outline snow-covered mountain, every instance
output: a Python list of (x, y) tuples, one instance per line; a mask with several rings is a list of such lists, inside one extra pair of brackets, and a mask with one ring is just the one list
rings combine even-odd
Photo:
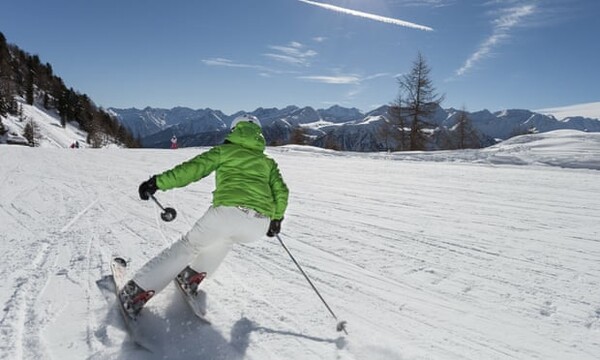
[(342, 107), (338, 105), (335, 105), (327, 109), (322, 109), (318, 110), (320, 116), (323, 121), (335, 123), (344, 123), (354, 121), (358, 119), (365, 117), (358, 109), (354, 108), (348, 108)]
[(580, 117), (571, 117), (560, 120), (551, 115), (546, 115), (527, 110), (505, 110), (492, 113), (484, 111), (468, 114), (475, 128), (481, 132), (491, 137), (501, 139), (506, 139), (512, 136), (532, 131), (541, 133), (561, 129), (571, 129), (583, 131), (596, 132), (600, 131), (600, 120)]
[[(234, 118), (245, 112), (240, 111), (230, 115), (226, 115), (218, 110), (206, 109), (198, 110), (182, 107), (178, 107), (171, 109), (147, 108), (141, 109), (132, 108), (126, 109), (109, 108), (109, 110), (118, 118), (120, 122), (130, 129), (135, 135), (143, 138), (178, 126), (173, 132), (188, 131), (188, 135), (204, 131), (208, 132), (222, 130), (223, 127), (228, 127)], [(260, 118), (263, 126), (267, 127), (278, 121), (283, 121), (293, 126), (317, 122), (321, 120), (333, 123), (342, 123), (362, 118), (363, 114), (357, 109), (353, 108), (349, 109), (336, 106), (325, 109), (316, 110), (311, 107), (288, 106), (282, 109), (274, 108), (258, 108), (250, 113)]]
[[(379, 151), (386, 150), (394, 145), (393, 141), (386, 137), (382, 130), (389, 121), (388, 106), (383, 106), (364, 115), (357, 110), (338, 107), (316, 110), (309, 107), (302, 108), (290, 106), (283, 109), (271, 108), (259, 108), (252, 112), (262, 120), (264, 132), (269, 144), (284, 144), (292, 142), (292, 132), (300, 126), (304, 134), (306, 144), (339, 150), (360, 151)], [(229, 124), (239, 113), (229, 115), (210, 109), (195, 110), (181, 107), (168, 110), (147, 108), (142, 110), (127, 109), (122, 112), (116, 109), (111, 110), (120, 120), (137, 129), (153, 129), (154, 133), (143, 138), (143, 143), (148, 147), (167, 148), (170, 144), (170, 138), (175, 134), (178, 138), (180, 146), (208, 146), (221, 143), (228, 132)], [(474, 128), (478, 130), (485, 146), (492, 145), (498, 139), (506, 139), (519, 134), (534, 132), (541, 133), (561, 129), (570, 129), (592, 132), (600, 132), (600, 120), (575, 116), (567, 117), (560, 120), (551, 115), (546, 115), (527, 110), (506, 110), (493, 113), (485, 110), (468, 114)], [(33, 119), (47, 130), (41, 131), (40, 146), (51, 146), (49, 142), (58, 141), (58, 147), (65, 147), (77, 141), (84, 146), (87, 134), (71, 122), (62, 130), (59, 117), (55, 112), (45, 110), (40, 106), (29, 106), (20, 99), (24, 114), (21, 117), (10, 115), (3, 119), (3, 124), (8, 131), (0, 138), (0, 142), (25, 143), (22, 135), (26, 122), (22, 119)], [(431, 124), (438, 129), (452, 129), (456, 124), (461, 111), (438, 107), (431, 120)], [(60, 133), (63, 139), (50, 140), (43, 134)], [(432, 150), (436, 150), (435, 138), (442, 136), (432, 129)]]
[[(374, 151), (385, 150), (390, 146), (389, 141), (382, 134), (386, 125), (389, 121), (389, 106), (382, 106), (366, 114), (361, 113), (358, 109), (333, 106), (327, 109), (315, 109), (311, 107), (288, 106), (282, 109), (274, 108), (259, 108), (249, 113), (258, 117), (262, 122), (268, 142), (275, 144), (288, 143), (295, 128), (299, 126), (306, 132), (307, 138), (306, 143), (324, 147), (327, 142), (331, 148), (352, 151)], [(111, 109), (124, 124), (142, 138), (144, 145), (148, 147), (168, 147), (170, 138), (174, 134), (186, 140), (183, 146), (207, 146), (216, 144), (226, 136), (228, 124), (242, 112), (228, 116), (219, 111), (209, 109), (199, 110), (176, 108), (171, 110), (146, 108), (142, 110), (130, 109)], [(516, 135), (532, 132), (541, 133), (561, 129), (571, 129), (592, 132), (600, 132), (600, 119), (572, 116), (559, 119), (550, 114), (544, 114), (528, 110), (515, 109), (492, 112), (485, 110), (467, 113), (484, 146), (491, 145), (495, 140), (504, 140)], [(453, 108), (445, 109), (438, 106), (429, 122), (434, 125), (430, 149), (440, 149), (442, 141), (436, 138), (439, 134), (448, 134), (456, 124), (461, 112)]]
[(126, 109), (109, 109), (110, 112), (117, 117), (122, 124), (132, 131), (134, 136), (143, 138), (160, 132), (166, 130), (172, 130), (169, 134), (169, 138), (174, 134), (179, 135), (185, 133), (191, 134), (221, 130), (227, 126), (227, 122), (230, 122), (229, 117), (217, 110), (207, 109), (203, 109), (195, 110), (184, 107), (177, 107), (170, 109), (164, 109), (147, 107), (143, 109), (130, 108)]

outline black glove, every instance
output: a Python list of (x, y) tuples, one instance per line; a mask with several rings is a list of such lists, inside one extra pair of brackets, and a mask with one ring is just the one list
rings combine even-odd
[(145, 200), (149, 200), (150, 196), (154, 194), (158, 189), (156, 182), (156, 176), (152, 176), (150, 179), (141, 183), (138, 190), (139, 192), (140, 199)]
[(269, 237), (274, 237), (275, 235), (280, 233), (281, 229), (281, 224), (283, 220), (283, 217), (282, 219), (276, 220), (271, 220), (268, 231), (266, 235)]

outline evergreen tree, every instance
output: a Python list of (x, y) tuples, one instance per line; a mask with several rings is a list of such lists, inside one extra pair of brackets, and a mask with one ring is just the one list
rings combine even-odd
[(24, 113), (22, 104), (19, 103), (17, 106), (17, 109), (15, 114), (20, 122), (24, 122), (26, 119), (26, 117)]
[(324, 143), (323, 147), (326, 149), (334, 150), (338, 151), (342, 149), (341, 148), (334, 136), (334, 135), (330, 133), (326, 135), (325, 136)]
[(291, 140), (291, 144), (297, 144), (302, 145), (306, 144), (306, 130), (300, 126), (298, 126), (294, 128), (292, 132), (290, 142)]
[(34, 147), (39, 145), (38, 140), (40, 136), (40, 130), (38, 125), (33, 119), (29, 119), (26, 124), (23, 131), (23, 135), (30, 145), (30, 146)]
[(12, 71), (10, 59), (11, 59), (9, 48), (4, 36), (0, 31), (0, 117), (10, 112), (13, 106), (12, 101), (13, 95), (11, 91), (11, 77)]
[[(402, 151), (407, 150), (407, 136), (406, 125), (405, 110), (402, 109), (403, 104), (401, 95), (399, 95), (397, 99), (390, 105), (388, 112), (389, 121), (384, 127), (382, 131), (388, 145), (387, 150)], [(390, 141), (396, 142), (396, 147), (391, 149)]]
[(3, 136), (8, 131), (4, 125), (2, 121), (2, 119), (0, 116), (0, 136)]
[(50, 109), (50, 98), (48, 92), (44, 92), (43, 101), (43, 105), (45, 109)]
[(427, 120), (431, 115), (435, 109), (443, 100), (443, 96), (438, 96), (430, 78), (430, 69), (421, 53), (419, 53), (410, 72), (399, 79), (400, 93), (401, 98), (400, 107), (405, 113), (406, 118), (410, 121), (409, 150), (425, 150), (427, 146), (427, 136), (425, 129), (428, 124)]
[(25, 92), (26, 94), (26, 100), (27, 104), (32, 105), (33, 105), (34, 101), (34, 78), (33, 71), (32, 69), (28, 69), (27, 73), (25, 86), (26, 86)]
[(6, 94), (6, 91), (1, 80), (0, 81), (0, 116), (4, 116), (8, 113), (10, 109), (10, 105), (9, 98)]
[(464, 109), (459, 113), (459, 117), (455, 127), (457, 143), (457, 149), (477, 148), (481, 148), (481, 142), (478, 135), (476, 130), (473, 127), (471, 122), (465, 109)]

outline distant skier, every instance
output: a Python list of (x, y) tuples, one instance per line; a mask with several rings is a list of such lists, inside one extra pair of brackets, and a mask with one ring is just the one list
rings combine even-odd
[(163, 191), (178, 187), (183, 187), (216, 171), (216, 188), (213, 194), (212, 205), (185, 235), (144, 265), (120, 291), (119, 296), (130, 316), (135, 317), (150, 298), (163, 289), (177, 276), (179, 281), (183, 281), (193, 294), (197, 294), (198, 284), (207, 276), (212, 275), (235, 243), (243, 243), (255, 241), (265, 234), (272, 237), (279, 233), (288, 201), (288, 189), (274, 160), (264, 154), (265, 142), (259, 120), (251, 115), (243, 115), (233, 121), (230, 134), (226, 137), (225, 142), (142, 183), (139, 187), (139, 195), (142, 200), (146, 200), (159, 189)]
[(171, 149), (176, 149), (178, 148), (177, 139), (177, 138), (174, 134), (171, 139)]

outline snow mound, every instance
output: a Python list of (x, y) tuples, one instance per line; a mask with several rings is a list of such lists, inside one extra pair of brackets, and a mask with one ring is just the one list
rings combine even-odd
[(524, 135), (511, 138), (488, 148), (445, 151), (419, 152), (371, 153), (340, 152), (311, 147), (291, 145), (284, 147), (290, 151), (307, 152), (331, 156), (342, 156), (373, 158), (380, 158), (402, 161), (468, 162), (481, 164), (500, 165), (533, 165), (600, 170), (600, 133), (590, 133), (574, 130), (558, 130), (545, 133)]
[(558, 130), (552, 132), (518, 136), (486, 149), (481, 150), (482, 154), (490, 156), (486, 158), (488, 162), (496, 163), (541, 164), (569, 168), (583, 168), (600, 170), (600, 133), (589, 133), (573, 130)]

